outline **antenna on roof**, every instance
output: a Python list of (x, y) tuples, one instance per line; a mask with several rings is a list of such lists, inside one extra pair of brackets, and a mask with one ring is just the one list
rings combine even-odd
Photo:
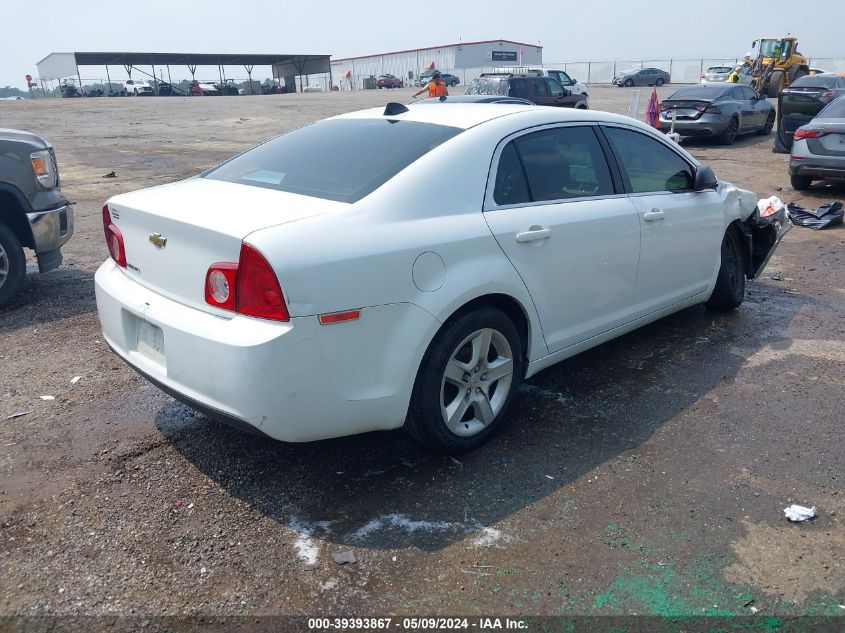
[(392, 116), (401, 114), (410, 111), (407, 107), (402, 104), (394, 102), (390, 102), (386, 104), (386, 106), (383, 115), (386, 116)]

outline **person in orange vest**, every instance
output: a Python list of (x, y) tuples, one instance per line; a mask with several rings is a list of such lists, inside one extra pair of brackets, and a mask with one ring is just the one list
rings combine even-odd
[(416, 97), (427, 91), (428, 91), (428, 98), (438, 98), (442, 96), (448, 96), (448, 87), (442, 80), (441, 73), (437, 70), (432, 76), (432, 80), (412, 96)]

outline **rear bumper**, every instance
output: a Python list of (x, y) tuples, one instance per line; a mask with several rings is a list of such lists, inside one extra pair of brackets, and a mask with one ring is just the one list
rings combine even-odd
[[(168, 393), (200, 411), (235, 426), (251, 426), (258, 432), (282, 441), (303, 442), (403, 426), (416, 373), (424, 348), (420, 342), (429, 340), (440, 324), (428, 313), (412, 304), (394, 304), (364, 308), (360, 320), (322, 327), (316, 316), (296, 317), (286, 324), (241, 316), (224, 318), (181, 304), (135, 283), (109, 259), (97, 271), (95, 279), (97, 306), (105, 340), (119, 357)], [(159, 343), (151, 348), (148, 335), (151, 326), (160, 332)]]
[[(719, 120), (715, 121), (702, 119), (692, 121), (680, 120), (675, 121), (675, 131), (682, 136), (697, 137), (702, 137), (717, 136), (723, 134), (727, 128), (729, 121)], [(666, 120), (661, 117), (659, 121), (659, 128), (661, 132), (668, 132), (672, 126), (671, 120)]]
[(33, 237), (34, 247), (39, 265), (39, 271), (43, 273), (56, 268), (61, 264), (62, 258), (60, 248), (69, 240), (73, 233), (74, 225), (73, 211), (69, 205), (65, 204), (56, 208), (44, 211), (33, 212), (27, 214)]
[[(845, 179), (845, 156), (841, 157), (825, 157), (819, 156), (806, 152), (806, 142), (799, 144), (805, 146), (800, 148), (798, 143), (793, 144), (793, 153), (790, 159), (789, 168), (790, 175), (807, 176), (819, 179)], [(800, 156), (803, 148), (805, 155)], [(799, 157), (798, 161), (794, 158), (797, 154)], [(794, 153), (798, 150), (798, 154)]]

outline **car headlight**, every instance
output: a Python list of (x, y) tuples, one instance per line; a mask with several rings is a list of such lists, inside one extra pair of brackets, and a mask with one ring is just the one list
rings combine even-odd
[(42, 186), (49, 188), (55, 187), (56, 183), (56, 171), (49, 150), (41, 150), (30, 155), (31, 163), (37, 179)]

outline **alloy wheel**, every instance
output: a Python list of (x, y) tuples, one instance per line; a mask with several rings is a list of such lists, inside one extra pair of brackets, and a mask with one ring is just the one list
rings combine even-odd
[(9, 276), (10, 264), (8, 255), (2, 244), (0, 244), (0, 288), (4, 285)]
[(469, 437), (478, 434), (494, 421), (505, 405), (513, 378), (514, 364), (512, 350), (505, 336), (496, 329), (484, 328), (471, 333), (454, 349), (446, 365), (441, 383), (440, 402), (443, 421), (451, 432), (462, 437)]

